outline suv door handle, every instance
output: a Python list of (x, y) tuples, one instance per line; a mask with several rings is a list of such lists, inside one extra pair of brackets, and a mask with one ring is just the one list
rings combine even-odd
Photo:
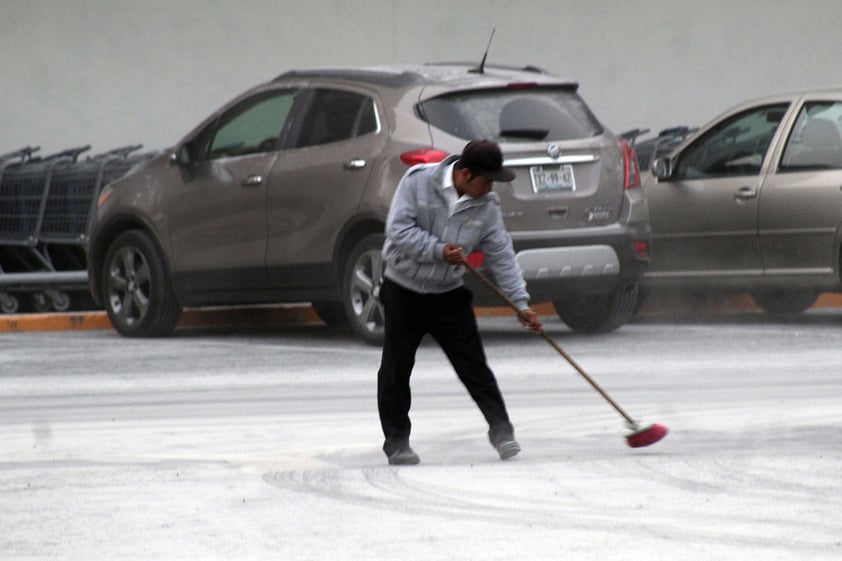
[(262, 176), (258, 174), (252, 174), (247, 177), (241, 184), (242, 186), (247, 187), (253, 187), (258, 186), (262, 184), (263, 180)]
[(740, 201), (746, 201), (757, 197), (757, 192), (755, 188), (751, 187), (744, 186), (739, 189), (734, 195), (735, 200)]
[(366, 160), (359, 158), (354, 158), (345, 163), (343, 167), (346, 170), (356, 170), (364, 168), (367, 164)]

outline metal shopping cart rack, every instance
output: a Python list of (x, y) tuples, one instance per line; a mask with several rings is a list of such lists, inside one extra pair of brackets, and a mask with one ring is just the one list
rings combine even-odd
[(132, 145), (80, 160), (80, 155), (89, 150), (88, 146), (69, 149), (45, 158), (35, 156), (37, 149), (27, 148), (0, 157), (0, 312), (16, 313), (26, 304), (35, 312), (54, 310), (65, 311), (71, 307), (70, 293), (86, 294), (87, 286), (86, 257), (87, 235), (97, 198), (102, 187), (125, 174), (132, 166), (151, 155), (130, 156), (142, 146)]

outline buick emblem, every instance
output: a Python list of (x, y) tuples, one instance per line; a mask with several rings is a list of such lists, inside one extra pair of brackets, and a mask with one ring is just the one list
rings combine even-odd
[(555, 159), (559, 158), (561, 151), (560, 153), (560, 149), (557, 144), (552, 144), (548, 146), (547, 152), (550, 157), (554, 159)]

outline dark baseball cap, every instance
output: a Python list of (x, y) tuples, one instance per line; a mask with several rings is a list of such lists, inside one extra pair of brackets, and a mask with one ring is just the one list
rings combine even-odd
[(509, 168), (503, 167), (503, 156), (497, 143), (487, 140), (475, 140), (466, 144), (460, 157), (460, 167), (469, 169), (473, 174), (482, 176), (491, 181), (510, 182), (516, 177), (515, 172)]

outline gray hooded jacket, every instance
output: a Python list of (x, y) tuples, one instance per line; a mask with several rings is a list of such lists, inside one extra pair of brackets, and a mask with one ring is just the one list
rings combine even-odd
[(457, 204), (451, 217), (443, 191), (444, 174), (460, 156), (454, 154), (438, 164), (424, 164), (415, 166), (406, 172), (395, 193), (386, 224), (386, 241), (384, 245), (385, 277), (405, 288), (420, 293), (443, 293), (463, 285), (464, 268), (447, 263), (443, 257), (445, 243), (455, 243), (461, 246), (465, 255), (478, 251), (483, 251), (485, 262), (499, 287), (521, 309), (527, 308), (529, 298), (521, 270), (516, 260), (510, 237), (503, 223), (499, 197), (493, 191), (481, 197)]

